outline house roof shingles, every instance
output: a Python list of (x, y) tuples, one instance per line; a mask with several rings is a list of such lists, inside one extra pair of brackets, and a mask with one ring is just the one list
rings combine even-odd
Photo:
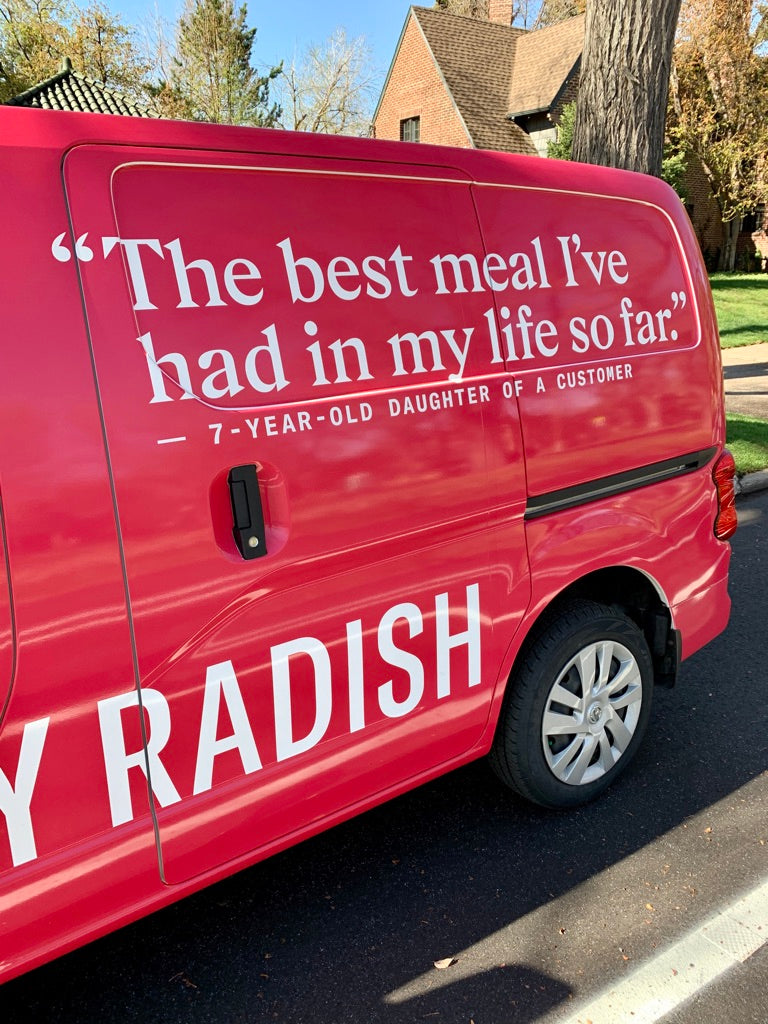
[(585, 19), (583, 15), (544, 29), (533, 31), (414, 6), (412, 11), (434, 56), (435, 61), (462, 116), (473, 143), (477, 148), (532, 154), (536, 152), (530, 137), (511, 119), (516, 116), (550, 109), (579, 62), (583, 45)]
[(513, 74), (511, 80), (508, 101), (508, 110), (512, 116), (550, 109), (567, 79), (573, 71), (581, 56), (584, 40), (585, 15), (580, 15), (552, 26), (525, 34), (517, 40)]
[(8, 105), (34, 107), (42, 109), (114, 114), (144, 117), (155, 117), (159, 115), (149, 107), (133, 102), (120, 93), (106, 87), (84, 75), (75, 72), (67, 60), (63, 71), (7, 101)]
[(504, 25), (414, 6), (412, 11), (432, 52), (436, 63), (463, 118), (473, 144), (477, 148), (532, 154), (535, 150), (527, 134), (507, 117), (510, 82), (514, 63), (515, 41), (525, 31)]

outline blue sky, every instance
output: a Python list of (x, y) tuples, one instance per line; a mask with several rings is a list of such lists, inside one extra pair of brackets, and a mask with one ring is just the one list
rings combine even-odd
[[(293, 0), (247, 0), (249, 24), (257, 28), (254, 62), (258, 68), (278, 63), (281, 59), (290, 60), (295, 52), (299, 56), (309, 42), (321, 43), (339, 27), (343, 27), (349, 37), (365, 36), (372, 51), (375, 63), (382, 76), (386, 73), (410, 4), (408, 0)], [(163, 17), (174, 23), (183, 6), (183, 0), (106, 0), (109, 7), (125, 16), (126, 20), (134, 24), (150, 19), (155, 5)], [(424, 6), (431, 6), (431, 0), (422, 0)]]

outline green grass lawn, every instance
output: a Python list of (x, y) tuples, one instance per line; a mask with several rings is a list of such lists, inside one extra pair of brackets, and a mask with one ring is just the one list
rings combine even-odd
[(768, 273), (713, 273), (710, 279), (718, 320), (722, 348), (768, 342)]
[[(717, 314), (722, 348), (768, 342), (768, 274), (754, 273), (715, 273), (709, 276)], [(737, 414), (727, 414), (727, 445), (735, 457), (738, 474), (750, 473), (768, 467), (768, 422)]]
[(727, 422), (727, 446), (735, 458), (737, 471), (741, 474), (754, 472), (768, 467), (768, 422), (737, 414), (728, 414), (726, 418)]

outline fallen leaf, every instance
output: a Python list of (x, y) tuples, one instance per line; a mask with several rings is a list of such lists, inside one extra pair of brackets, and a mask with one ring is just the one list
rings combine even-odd
[(446, 969), (452, 966), (458, 962), (457, 958), (453, 957), (449, 957), (434, 962), (435, 968), (442, 970)]
[(646, 903), (645, 906), (647, 910), (652, 911), (655, 909), (651, 903)]

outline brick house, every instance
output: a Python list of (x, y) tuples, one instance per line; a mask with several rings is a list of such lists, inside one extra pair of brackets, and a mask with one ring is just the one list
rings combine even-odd
[[(723, 223), (718, 204), (713, 194), (703, 168), (695, 156), (691, 155), (687, 159), (687, 169), (683, 177), (687, 211), (693, 224), (706, 265), (711, 270), (716, 269), (720, 252), (723, 245)], [(742, 218), (736, 245), (735, 263), (736, 269), (751, 270), (768, 270), (768, 207), (762, 203), (751, 213)]]
[(479, 20), (421, 7), (410, 8), (374, 117), (373, 128), (376, 138), (426, 142), (546, 156), (547, 141), (555, 139), (557, 121), (564, 105), (575, 99), (584, 33), (584, 15), (547, 28), (531, 32), (512, 27), (513, 0), (490, 0), (488, 21)]
[[(557, 126), (563, 107), (577, 98), (585, 19), (583, 15), (544, 29), (529, 31), (512, 27), (513, 0), (490, 0), (488, 20), (478, 20), (424, 7), (410, 7), (374, 116), (373, 133), (377, 138), (430, 143), (547, 156), (547, 142), (556, 140)], [(691, 157), (685, 177), (686, 205), (708, 266), (715, 267), (724, 237), (720, 212), (701, 167)], [(767, 210), (764, 206), (743, 221), (737, 245), (737, 266), (755, 270), (755, 251), (763, 252), (763, 270), (768, 264)]]

